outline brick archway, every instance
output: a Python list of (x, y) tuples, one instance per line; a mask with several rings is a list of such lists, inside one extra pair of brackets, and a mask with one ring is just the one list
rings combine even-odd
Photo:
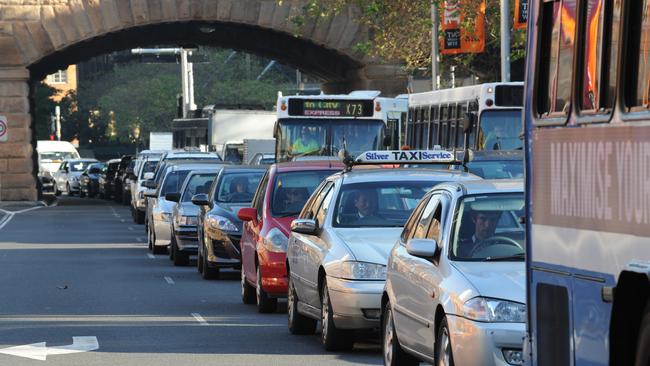
[(35, 180), (35, 161), (31, 129), (28, 81), (33, 78), (37, 79), (66, 65), (115, 50), (164, 43), (190, 43), (228, 47), (262, 55), (302, 69), (323, 79), (323, 88), (328, 91), (341, 92), (357, 89), (378, 89), (387, 94), (405, 93), (406, 79), (399, 66), (371, 59), (356, 50), (355, 45), (367, 39), (368, 32), (355, 21), (356, 9), (350, 8), (326, 22), (307, 24), (300, 35), (296, 36), (289, 18), (301, 5), (301, 1), (288, 1), (281, 5), (273, 0), (0, 0), (0, 115), (8, 117), (9, 141), (0, 143), (0, 200), (35, 200), (37, 196)]

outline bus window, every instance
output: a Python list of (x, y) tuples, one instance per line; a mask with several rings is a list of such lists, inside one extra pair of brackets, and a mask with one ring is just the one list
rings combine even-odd
[(463, 119), (467, 110), (467, 106), (464, 102), (463, 104), (458, 104), (457, 109), (457, 125), (456, 146), (459, 147), (464, 147), (464, 142), (463, 123)]
[(433, 148), (434, 145), (436, 145), (438, 137), (439, 119), (438, 113), (439, 111), (438, 106), (433, 106), (432, 105), (430, 114), (431, 116), (431, 120), (429, 140), (429, 148)]
[(440, 129), (438, 143), (442, 148), (448, 148), (448, 107), (442, 105), (440, 115)]
[(580, 102), (582, 110), (595, 112), (609, 110), (613, 107), (614, 103), (617, 70), (618, 38), (620, 26), (620, 18), (621, 0), (587, 0), (588, 5), (584, 7), (585, 17), (584, 32), (585, 36), (582, 69), (582, 88)]
[(430, 143), (428, 139), (429, 133), (430, 112), (430, 108), (426, 107), (423, 107), (422, 114), (423, 114), (422, 123), (422, 142), (423, 142), (421, 146), (423, 148), (427, 148), (428, 144)]
[(631, 2), (630, 9), (630, 22), (628, 43), (631, 47), (627, 55), (633, 55), (627, 64), (631, 66), (626, 68), (627, 72), (626, 79), (626, 101), (627, 107), (635, 109), (648, 109), (650, 106), (650, 16), (650, 0), (639, 1)]
[(568, 114), (570, 108), (572, 69), (576, 29), (576, 0), (554, 0), (542, 2), (542, 22), (539, 53), (539, 62), (540, 68), (538, 76), (536, 91), (537, 103), (537, 113), (542, 117), (555, 117)]

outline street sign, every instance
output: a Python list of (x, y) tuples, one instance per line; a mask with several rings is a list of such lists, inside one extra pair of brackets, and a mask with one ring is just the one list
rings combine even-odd
[(8, 127), (7, 120), (5, 116), (0, 116), (0, 142), (7, 142), (8, 140)]

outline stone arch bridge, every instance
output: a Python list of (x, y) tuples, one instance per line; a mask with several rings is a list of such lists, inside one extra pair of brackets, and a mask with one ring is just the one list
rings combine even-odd
[(294, 66), (323, 80), (323, 88), (329, 92), (344, 92), (356, 89), (378, 89), (389, 95), (406, 92), (406, 78), (398, 65), (379, 61), (362, 54), (356, 50), (355, 45), (368, 39), (368, 31), (357, 23), (358, 10), (350, 8), (326, 21), (307, 23), (298, 36), (289, 18), (302, 6), (300, 0), (286, 1), (280, 5), (276, 0), (0, 0), (0, 116), (6, 116), (8, 128), (8, 141), (0, 142), (0, 200), (37, 200), (36, 177), (37, 168), (30, 110), (30, 83), (69, 64), (73, 64), (94, 56), (118, 50), (161, 44), (199, 44), (231, 48), (257, 54)]

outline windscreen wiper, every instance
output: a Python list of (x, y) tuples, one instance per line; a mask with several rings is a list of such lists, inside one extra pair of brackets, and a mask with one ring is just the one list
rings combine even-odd
[(486, 257), (483, 261), (505, 261), (524, 260), (525, 258), (525, 253), (518, 253), (513, 255), (507, 256)]

